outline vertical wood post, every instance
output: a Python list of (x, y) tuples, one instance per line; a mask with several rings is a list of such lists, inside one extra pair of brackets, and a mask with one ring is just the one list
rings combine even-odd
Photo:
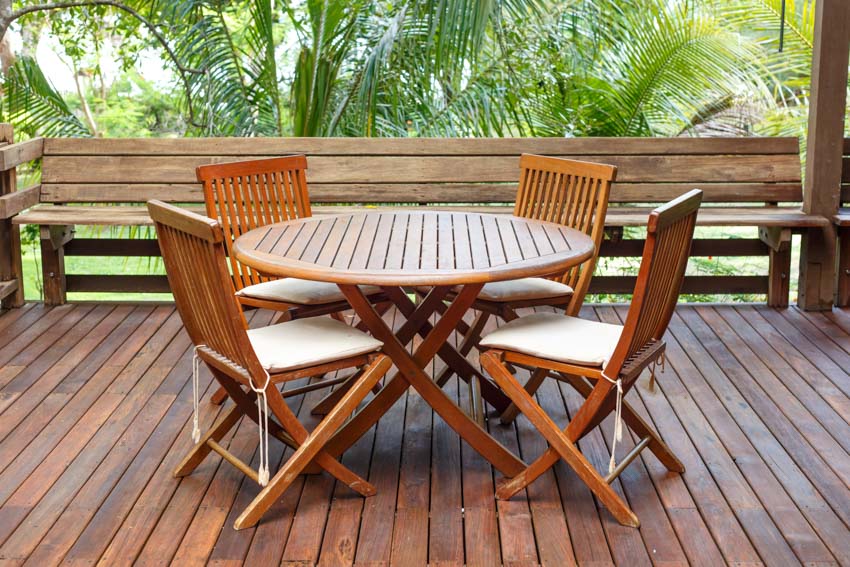
[(767, 302), (769, 307), (787, 307), (789, 303), (791, 258), (791, 230), (775, 227), (760, 227), (759, 231), (760, 239), (769, 246), (769, 286)]
[(61, 305), (66, 303), (66, 293), (67, 289), (64, 256), (64, 245), (74, 237), (74, 226), (56, 225), (58, 226), (40, 226), (40, 232), (41, 254), (43, 278), (44, 304), (49, 305)]
[[(831, 220), (839, 209), (842, 162), (843, 135), (850, 48), (850, 3), (846, 0), (819, 0), (816, 4), (815, 33), (807, 146), (803, 211), (824, 216)], [(826, 229), (808, 229), (803, 233), (801, 253), (799, 305), (806, 310), (829, 310), (833, 303), (836, 278), (836, 231), (831, 223)]]
[(850, 270), (850, 227), (838, 227), (838, 243), (839, 247), (838, 256), (838, 268), (836, 298), (836, 306), (841, 307), (845, 307), (850, 306), (850, 273), (847, 272)]
[[(0, 305), (4, 308), (20, 307), (24, 301), (20, 232), (19, 226), (12, 224), (12, 219), (0, 219), (0, 283), (12, 281), (16, 282), (15, 290), (0, 301)], [(0, 195), (10, 194), (17, 190), (16, 168), (0, 172)], [(0, 142), (13, 143), (14, 134), (12, 124), (0, 124)]]

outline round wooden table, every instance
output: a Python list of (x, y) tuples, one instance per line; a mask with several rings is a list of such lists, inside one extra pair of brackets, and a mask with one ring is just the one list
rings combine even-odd
[[(560, 225), (512, 216), (457, 212), (373, 212), (304, 218), (265, 226), (238, 237), (233, 248), (237, 260), (265, 274), (336, 283), (370, 332), (384, 343), (384, 352), (392, 358), (399, 371), (363, 409), (341, 429), (327, 447), (329, 454), (339, 455), (365, 433), (412, 385), (457, 433), (505, 475), (514, 477), (526, 466), (461, 410), (423, 370), (438, 354), (462, 379), (479, 378), (483, 395), (498, 411), (508, 406), (505, 396), (458, 352), (447, 341), (477, 297), (484, 283), (561, 273), (593, 256), (594, 243), (586, 234)], [(407, 320), (394, 334), (357, 285), (379, 285)], [(413, 286), (433, 286), (423, 301), (416, 305), (402, 289)], [(425, 338), (412, 355), (405, 346), (418, 334)], [(428, 320), (438, 311), (442, 315), (433, 327)], [(444, 299), (454, 290), (454, 299), (446, 309)]]

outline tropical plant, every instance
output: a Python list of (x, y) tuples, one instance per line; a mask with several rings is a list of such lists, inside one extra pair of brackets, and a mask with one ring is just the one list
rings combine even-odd
[(14, 123), (19, 131), (28, 135), (83, 137), (91, 135), (89, 128), (78, 118), (52, 84), (44, 75), (35, 61), (29, 57), (21, 57), (7, 70), (3, 86), (3, 99), (1, 119)]
[[(115, 21), (149, 38), (145, 46), (162, 49), (173, 72), (188, 135), (411, 136), (599, 135), (610, 136), (678, 135), (696, 132), (703, 124), (723, 121), (731, 110), (745, 104), (756, 106), (755, 119), (766, 118), (764, 128), (776, 129), (804, 114), (811, 46), (812, 0), (787, 0), (784, 53), (776, 54), (781, 0), (636, 0), (626, 3), (613, 0), (399, 0), (307, 0), (275, 3), (270, 0), (130, 0), (95, 4), (122, 4)], [(4, 110), (31, 131), (86, 135), (85, 126), (68, 118), (54, 88), (52, 97), (31, 68), (28, 75), (8, 73), (6, 88), (28, 89), (54, 104), (56, 114), (25, 111), (16, 106), (26, 99), (6, 97)]]

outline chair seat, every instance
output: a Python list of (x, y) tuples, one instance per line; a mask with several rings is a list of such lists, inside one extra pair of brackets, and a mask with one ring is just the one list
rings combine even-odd
[(544, 359), (578, 365), (600, 367), (605, 365), (611, 357), (622, 332), (623, 326), (603, 323), (552, 313), (537, 313), (513, 320), (483, 338), (480, 343), (481, 347), (497, 348), (514, 351)]
[(294, 370), (373, 352), (381, 348), (382, 342), (348, 325), (328, 317), (314, 317), (295, 320), (260, 328), (247, 330), (248, 336), (260, 362), (266, 370), (272, 373)]
[[(236, 296), (247, 297), (256, 299), (304, 305), (320, 305), (346, 300), (344, 296), (337, 285), (333, 283), (313, 281), (295, 278), (282, 278), (248, 286), (236, 292)], [(379, 292), (380, 288), (376, 286), (360, 286), (365, 295), (371, 295)]]
[(530, 277), (521, 279), (486, 283), (479, 294), (478, 299), (495, 302), (505, 302), (568, 297), (573, 294), (573, 289), (568, 285), (543, 278)]

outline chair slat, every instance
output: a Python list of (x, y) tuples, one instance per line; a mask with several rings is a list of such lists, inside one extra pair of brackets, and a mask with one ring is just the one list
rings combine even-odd
[(269, 278), (236, 261), (232, 253), (232, 245), (240, 235), (257, 227), (311, 215), (305, 172), (307, 165), (306, 158), (302, 155), (286, 157), (197, 166), (196, 173), (198, 180), (203, 184), (206, 208), (208, 216), (219, 219), (226, 235), (225, 244), (235, 289), (237, 290), (269, 280)]

